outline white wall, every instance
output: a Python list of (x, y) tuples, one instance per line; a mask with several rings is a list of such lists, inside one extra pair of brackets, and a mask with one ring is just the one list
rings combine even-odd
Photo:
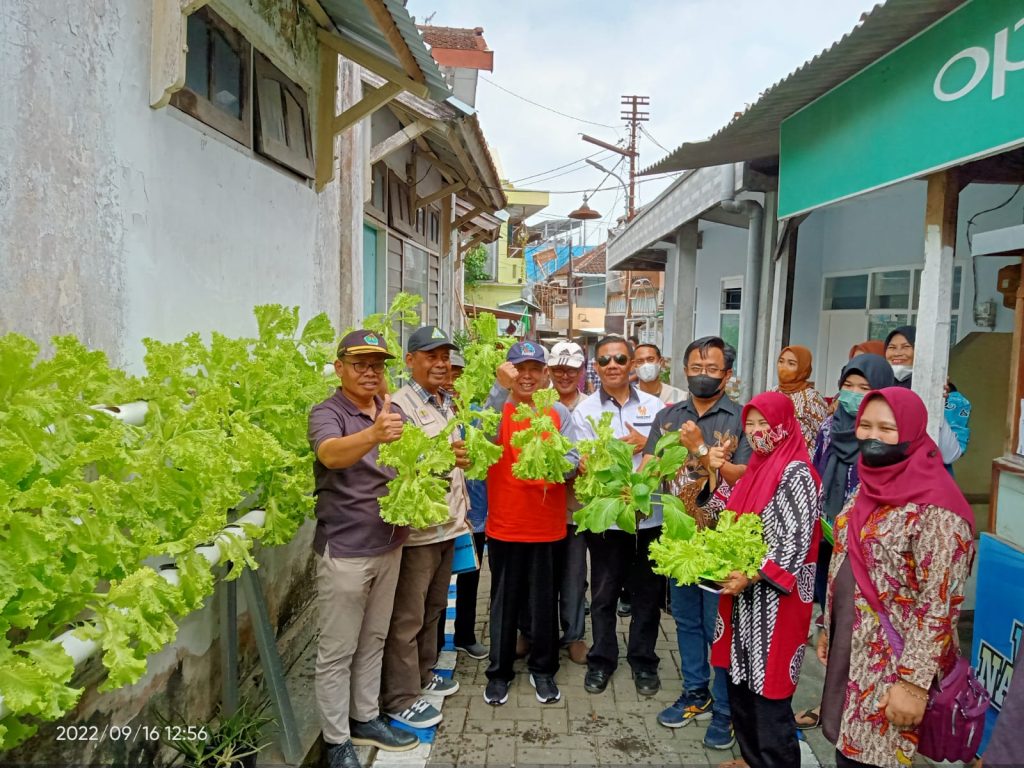
[[(824, 275), (832, 273), (860, 271), (890, 265), (923, 265), (923, 241), (926, 182), (912, 181), (814, 212), (800, 225), (790, 342), (818, 351)], [(973, 184), (964, 189), (960, 196), (956, 258), (963, 271), (963, 293), (958, 334), (960, 338), (972, 332), (990, 330), (975, 325), (972, 311), (974, 282), (967, 238), (967, 223), (975, 214), (998, 205), (1013, 193), (1015, 186)], [(997, 270), (1014, 259), (982, 258), (977, 261), (978, 281), (977, 301), (995, 299), (998, 307), (995, 331), (1013, 331), (1013, 310), (1002, 307), (1001, 295), (995, 290)], [(1006, 208), (978, 217), (972, 233), (1020, 223), (1024, 209), (1023, 193)]]
[[(70, 3), (47, 1), (7, 3), (0, 38), (0, 69), (9, 85), (0, 91), (0, 142), (5, 147), (0, 175), (0, 330), (20, 331), (42, 342), (57, 333), (77, 333), (87, 344), (106, 350), (114, 362), (138, 370), (145, 336), (171, 340), (195, 330), (240, 334), (254, 331), (253, 305), (268, 302), (301, 305), (304, 317), (326, 310), (337, 324), (343, 285), (338, 264), (338, 194), (334, 184), (318, 196), (309, 184), (169, 106), (155, 111), (149, 107), (151, 4), (93, 0)], [(261, 3), (259, 13), (243, 0), (210, 4), (308, 92), (310, 109), (315, 112), (317, 71), (315, 30), (303, 12), (283, 39), (273, 3)]]
[(697, 278), (696, 317), (694, 329), (695, 338), (711, 335), (718, 335), (720, 330), (719, 315), (721, 304), (721, 282), (724, 277), (743, 276), (745, 270), (748, 230), (710, 222), (702, 221), (700, 227), (702, 238), (702, 248), (698, 250), (696, 274)]

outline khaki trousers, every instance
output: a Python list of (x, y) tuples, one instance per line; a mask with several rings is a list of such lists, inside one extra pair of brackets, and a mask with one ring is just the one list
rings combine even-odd
[(438, 656), (437, 625), (446, 611), (454, 550), (454, 539), (438, 543), (403, 547), (401, 567), (394, 603), (394, 610), (384, 650), (381, 695), (381, 706), (385, 713), (399, 713), (420, 698), (422, 687), (428, 683)]
[(378, 702), (381, 680), (381, 660), (390, 622), (401, 561), (401, 547), (375, 557), (331, 558), (328, 546), (317, 564), (317, 582), (320, 635), (315, 671), (315, 692), (322, 719), (324, 740), (329, 744), (341, 744), (350, 739), (349, 718), (364, 722), (379, 716)]

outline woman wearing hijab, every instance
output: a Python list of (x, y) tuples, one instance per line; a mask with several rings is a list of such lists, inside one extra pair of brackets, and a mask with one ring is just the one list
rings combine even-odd
[[(893, 385), (892, 368), (881, 355), (865, 354), (853, 357), (842, 370), (839, 379), (839, 393), (835, 400), (837, 406), (833, 414), (824, 420), (819, 431), (813, 456), (813, 465), (822, 480), (822, 519), (828, 530), (858, 484), (857, 462), (859, 447), (855, 433), (855, 419), (862, 399), (868, 392)], [(825, 535), (818, 548), (815, 598), (824, 610), (828, 570), (833, 546)], [(815, 707), (801, 712), (795, 717), (798, 729), (811, 729), (820, 725), (820, 716)]]
[[(944, 464), (951, 471), (950, 467), (966, 450), (970, 432), (968, 422), (971, 409), (971, 403), (947, 379), (945, 410), (945, 418), (941, 424), (937, 441)], [(916, 326), (902, 326), (891, 331), (885, 341), (885, 356), (892, 366), (897, 386), (911, 389), (912, 379), (916, 342)]]
[(809, 349), (802, 346), (793, 345), (783, 348), (777, 362), (778, 386), (770, 390), (785, 393), (793, 403), (795, 411), (809, 454), (813, 451), (818, 431), (822, 422), (828, 414), (828, 407), (822, 395), (815, 389), (809, 378), (812, 372), (812, 355)]
[(819, 480), (812, 467), (791, 399), (782, 393), (768, 391), (752, 399), (743, 409), (744, 430), (754, 452), (745, 472), (722, 505), (740, 514), (760, 515), (768, 553), (753, 579), (735, 570), (724, 583), (712, 656), (713, 666), (729, 669), (729, 697), (736, 737), (744, 759), (753, 768), (786, 768), (800, 764), (800, 753), (791, 705), (804, 655), (813, 602), (816, 545), (819, 534), (818, 517)]
[[(899, 768), (912, 764), (917, 749), (917, 728), (925, 712), (930, 684), (953, 668), (958, 648), (956, 627), (973, 550), (973, 512), (942, 464), (936, 444), (926, 433), (927, 409), (919, 397), (907, 389), (893, 387), (870, 393), (861, 404), (855, 433), (860, 444), (859, 487), (836, 522), (835, 551), (829, 576), (825, 631), (818, 640), (818, 656), (827, 666), (822, 711), (823, 734), (837, 747), (837, 765)], [(903, 639), (903, 653), (893, 653), (891, 636)]]
[(878, 340), (867, 340), (854, 345), (850, 350), (848, 356), (848, 360), (856, 356), (862, 354), (876, 354), (881, 356), (885, 356), (885, 342)]

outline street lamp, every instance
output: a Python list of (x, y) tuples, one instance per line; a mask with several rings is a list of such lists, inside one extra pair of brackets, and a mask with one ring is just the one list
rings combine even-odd
[[(568, 319), (567, 338), (571, 341), (573, 337), (573, 306), (572, 295), (574, 284), (573, 259), (572, 231), (570, 227), (569, 234), (568, 273), (567, 288), (567, 299)], [(590, 220), (601, 219), (601, 214), (589, 207), (586, 194), (584, 196), (582, 206), (568, 214), (568, 219), (583, 221), (585, 226), (585, 221)], [(583, 242), (585, 248), (585, 228)]]

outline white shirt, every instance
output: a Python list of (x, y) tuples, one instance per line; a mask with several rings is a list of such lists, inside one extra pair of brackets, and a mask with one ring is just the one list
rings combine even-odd
[[(615, 437), (620, 438), (629, 435), (629, 424), (645, 437), (649, 434), (655, 415), (665, 407), (664, 403), (658, 398), (646, 393), (631, 385), (629, 398), (622, 407), (601, 388), (578, 404), (572, 414), (572, 419), (576, 440), (591, 440), (596, 438), (596, 432), (588, 417), (599, 423), (602, 413), (609, 412), (613, 414), (612, 425)], [(641, 520), (639, 528), (644, 529), (662, 525), (662, 512), (660, 504), (654, 507), (651, 517)], [(633, 458), (634, 468), (638, 468), (642, 460), (642, 453), (634, 453)], [(618, 526), (612, 526), (612, 530), (619, 530)]]

